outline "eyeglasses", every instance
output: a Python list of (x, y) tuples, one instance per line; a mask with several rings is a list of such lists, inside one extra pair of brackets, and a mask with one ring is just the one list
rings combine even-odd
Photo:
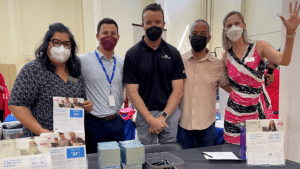
[(68, 49), (70, 49), (72, 45), (73, 44), (69, 41), (61, 42), (60, 40), (56, 39), (51, 39), (53, 40), (49, 40), (52, 42), (53, 46), (58, 47), (59, 47), (63, 44), (64, 47)]

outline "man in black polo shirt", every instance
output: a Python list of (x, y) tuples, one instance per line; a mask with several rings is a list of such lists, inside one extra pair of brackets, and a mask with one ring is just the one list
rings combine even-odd
[(124, 68), (123, 83), (125, 83), (130, 100), (138, 111), (136, 122), (137, 131), (139, 140), (145, 145), (150, 144), (157, 143), (157, 138), (159, 143), (171, 142), (175, 142), (177, 133), (179, 116), (175, 116), (173, 112), (177, 110), (177, 106), (183, 94), (183, 79), (186, 78), (184, 67), (179, 51), (174, 47), (164, 41), (161, 36), (165, 24), (164, 20), (163, 11), (160, 5), (154, 3), (145, 7), (142, 14), (142, 26), (144, 27), (145, 33), (141, 41), (128, 50), (125, 57)]

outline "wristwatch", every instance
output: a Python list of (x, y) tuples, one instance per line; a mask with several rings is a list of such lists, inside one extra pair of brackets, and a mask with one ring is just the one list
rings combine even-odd
[(161, 115), (166, 118), (168, 118), (168, 114), (166, 112), (162, 112)]

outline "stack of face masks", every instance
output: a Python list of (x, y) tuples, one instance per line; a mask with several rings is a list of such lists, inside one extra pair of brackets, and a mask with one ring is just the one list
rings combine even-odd
[(121, 153), (122, 165), (123, 169), (142, 169), (142, 165), (145, 161), (145, 150), (144, 145), (142, 145), (139, 141), (135, 140), (129, 140), (131, 141), (126, 141), (120, 142)]
[(103, 169), (110, 168), (117, 169), (121, 169), (121, 165), (120, 164), (121, 160), (120, 155), (120, 148), (117, 142), (113, 141), (115, 142), (108, 142), (98, 143), (98, 162), (99, 168)]

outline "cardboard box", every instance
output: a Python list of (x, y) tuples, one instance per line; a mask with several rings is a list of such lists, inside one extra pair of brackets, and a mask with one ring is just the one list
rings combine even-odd
[(142, 169), (142, 164), (139, 164), (128, 166), (123, 163), (122, 164), (122, 168), (125, 169)]
[(116, 144), (108, 142), (106, 143), (98, 143), (98, 162), (99, 168), (121, 168), (121, 162), (120, 151), (120, 147)]
[(124, 145), (120, 145), (121, 151), (122, 163), (123, 163), (128, 166), (139, 164), (143, 164), (145, 161), (145, 150), (144, 145), (140, 144), (126, 144)]

